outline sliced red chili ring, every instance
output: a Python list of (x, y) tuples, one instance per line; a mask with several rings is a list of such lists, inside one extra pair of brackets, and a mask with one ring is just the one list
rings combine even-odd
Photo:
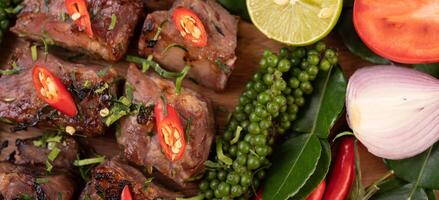
[(71, 95), (62, 82), (59, 78), (52, 73), (45, 67), (37, 65), (33, 67), (32, 74), (33, 83), (36, 90), (40, 98), (42, 99), (51, 106), (68, 116), (73, 117), (77, 115), (78, 111), (75, 103)]
[(164, 101), (160, 101), (155, 104), (154, 112), (156, 120), (157, 134), (159, 138), (160, 144), (165, 155), (169, 160), (173, 161), (177, 161), (181, 159), (185, 151), (186, 147), (185, 135), (182, 127), (180, 119), (177, 112), (174, 107), (169, 104), (164, 105)]
[(92, 30), (90, 17), (85, 0), (65, 0), (65, 7), (67, 11), (68, 14), (76, 24), (78, 26), (84, 29), (87, 34), (89, 37), (93, 37), (93, 32)]
[(130, 190), (128, 185), (125, 185), (122, 191), (121, 196), (121, 200), (132, 200), (132, 198)]
[(184, 39), (191, 42), (195, 46), (203, 47), (207, 45), (207, 33), (203, 24), (198, 15), (193, 12), (192, 10), (184, 8), (176, 8), (173, 14), (173, 20), (175, 25)]

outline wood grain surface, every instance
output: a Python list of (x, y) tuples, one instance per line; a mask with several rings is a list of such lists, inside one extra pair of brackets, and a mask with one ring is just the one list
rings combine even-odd
[[(215, 92), (201, 87), (190, 81), (185, 81), (184, 86), (190, 88), (199, 92), (205, 96), (210, 98), (213, 103), (218, 130), (218, 134), (221, 134), (228, 116), (233, 110), (238, 101), (239, 96), (244, 89), (245, 84), (258, 69), (258, 64), (264, 49), (268, 49), (276, 51), (285, 46), (267, 38), (252, 25), (246, 22), (241, 22), (239, 25), (237, 54), (238, 58), (235, 69), (230, 78), (225, 92)], [(351, 75), (357, 69), (371, 64), (362, 60), (349, 52), (347, 48), (342, 43), (337, 34), (332, 34), (327, 37), (326, 42), (329, 47), (336, 49), (339, 55), (340, 64), (347, 77)], [(387, 170), (381, 158), (376, 157), (367, 152), (365, 148), (360, 145), (360, 156), (362, 168), (363, 181), (366, 186), (381, 177)], [(88, 139), (88, 143), (92, 145), (98, 153), (109, 156), (117, 154), (119, 150), (112, 133), (109, 133), (105, 136), (97, 138)], [(5, 64), (5, 58), (12, 48), (11, 42), (4, 44), (2, 49), (0, 49), (0, 64)], [(337, 124), (333, 132), (338, 132), (348, 130), (344, 117), (342, 117)], [(13, 37), (8, 35), (9, 38)], [(14, 39), (8, 40), (13, 41)]]

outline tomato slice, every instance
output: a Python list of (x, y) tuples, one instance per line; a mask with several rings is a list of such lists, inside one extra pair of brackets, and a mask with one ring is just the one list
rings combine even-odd
[(92, 30), (90, 17), (85, 0), (65, 0), (65, 6), (68, 14), (76, 24), (78, 26), (84, 29), (85, 29), (85, 31), (89, 37), (93, 37), (93, 32)]
[(191, 42), (194, 46), (203, 47), (207, 45), (207, 33), (203, 24), (198, 15), (193, 12), (192, 10), (184, 8), (176, 8), (173, 14), (173, 20), (175, 25), (184, 39)]
[(122, 191), (121, 196), (121, 200), (132, 200), (132, 198), (129, 187), (128, 185), (125, 185)]
[(156, 119), (157, 135), (159, 138), (160, 144), (165, 155), (169, 160), (173, 161), (177, 161), (181, 159), (185, 151), (186, 147), (185, 135), (182, 127), (180, 119), (177, 112), (174, 107), (169, 104), (164, 105), (164, 100), (163, 100), (156, 103), (154, 110), (154, 114)]
[(51, 106), (68, 116), (73, 117), (77, 115), (78, 111), (75, 103), (71, 95), (68, 91), (65, 86), (58, 77), (53, 74), (46, 68), (42, 66), (34, 65), (32, 72), (32, 77), (34, 86), (40, 98), (42, 99)]
[(439, 23), (437, 10), (439, 3), (435, 0), (356, 0), (354, 4), (353, 17), (355, 28), (359, 36), (370, 49), (379, 55), (397, 62), (412, 64), (439, 62)]

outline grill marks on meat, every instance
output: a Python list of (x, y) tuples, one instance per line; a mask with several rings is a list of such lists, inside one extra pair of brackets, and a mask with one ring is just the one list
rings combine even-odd
[(92, 178), (83, 191), (80, 198), (82, 200), (87, 198), (94, 199), (106, 199), (104, 200), (120, 199), (121, 193), (126, 184), (128, 185), (134, 200), (154, 200), (158, 198), (167, 199), (174, 199), (182, 196), (181, 194), (168, 190), (159, 185), (155, 184), (154, 181), (145, 185), (146, 177), (138, 170), (122, 162), (116, 158), (100, 165), (95, 168), (92, 173)]
[(64, 200), (68, 200), (72, 199), (76, 188), (76, 183), (72, 176), (69, 173), (60, 171), (54, 173), (50, 175), (46, 175), (45, 169), (35, 167), (29, 168), (8, 163), (0, 163), (0, 195), (5, 199), (22, 199), (23, 195), (27, 195), (36, 200), (47, 200), (58, 199), (59, 195)]
[[(128, 48), (129, 40), (133, 34), (135, 27), (143, 12), (143, 4), (141, 0), (87, 0), (88, 9), (91, 17), (92, 29), (95, 37), (91, 38), (84, 32), (80, 30), (69, 17), (64, 6), (64, 0), (24, 0), (25, 7), (17, 20), (16, 24), (11, 30), (22, 37), (37, 41), (44, 41), (50, 44), (54, 44), (72, 50), (87, 53), (104, 59), (108, 61), (117, 61), (121, 59)], [(112, 15), (115, 15), (117, 20), (113, 30), (108, 30), (111, 23)]]
[[(169, 70), (178, 71), (183, 69), (185, 62), (193, 66), (189, 72), (188, 76), (204, 86), (217, 90), (222, 90), (226, 87), (227, 80), (234, 68), (234, 64), (236, 59), (235, 50), (237, 46), (237, 26), (238, 22), (237, 18), (231, 15), (223, 8), (213, 0), (200, 1), (186, 0), (177, 0), (170, 11), (157, 11), (148, 15), (144, 23), (144, 27), (139, 42), (139, 54), (145, 56), (152, 54), (157, 61)], [(189, 42), (184, 40), (175, 26), (172, 20), (172, 15), (175, 9), (181, 7), (188, 8), (194, 11), (201, 19), (205, 27), (208, 37), (207, 46), (203, 47), (195, 47)], [(167, 21), (164, 25), (158, 41), (152, 48), (148, 42), (153, 38), (159, 26), (163, 21)], [(167, 47), (174, 44), (179, 44), (184, 46), (189, 51), (187, 52), (179, 48), (170, 48), (168, 51), (164, 52)], [(219, 66), (221, 62), (224, 66)]]
[[(33, 144), (33, 141), (38, 140), (43, 136), (43, 132), (33, 128), (28, 129), (30, 130), (24, 131), (19, 131), (15, 133), (12, 133), (7, 130), (0, 130), (0, 143), (2, 144), (2, 148), (0, 152), (0, 162), (10, 162), (14, 164), (21, 165), (32, 165), (45, 166), (45, 162), (48, 160), (48, 156), (51, 150), (49, 150), (46, 146), (42, 147), (38, 147)], [(73, 138), (67, 137), (62, 142), (55, 145), (60, 151), (53, 163), (54, 168), (73, 169), (73, 163), (79, 151), (78, 145)]]
[(155, 120), (151, 119), (145, 124), (139, 124), (135, 116), (128, 116), (121, 120), (121, 132), (117, 139), (119, 144), (123, 147), (124, 155), (129, 161), (138, 165), (157, 172), (163, 176), (166, 183), (181, 190), (186, 190), (194, 185), (189, 180), (204, 172), (204, 162), (207, 160), (214, 135), (214, 121), (209, 101), (205, 99), (198, 94), (188, 89), (183, 89), (180, 95), (176, 95), (174, 84), (168, 80), (164, 80), (154, 74), (143, 75), (133, 64), (128, 68), (127, 77), (127, 82), (135, 88), (133, 94), (135, 103), (143, 104), (147, 107), (153, 105), (156, 101), (160, 101), (160, 97), (164, 96), (167, 102), (174, 106), (180, 116), (183, 128), (191, 121), (189, 129), (185, 131), (187, 147), (181, 160), (172, 162), (163, 155), (155, 127)]
[[(34, 62), (32, 61), (30, 48), (27, 47), (16, 50), (11, 62), (15, 62), (18, 66), (24, 69), (17, 74), (0, 77), (0, 99), (11, 98), (16, 99), (11, 102), (6, 102), (0, 101), (0, 118), (5, 118), (17, 123), (19, 128), (24, 128), (19, 125), (30, 126), (34, 125), (45, 128), (53, 128), (57, 129), (61, 127), (71, 126), (75, 128), (77, 132), (87, 136), (96, 136), (104, 133), (105, 127), (99, 112), (103, 108), (110, 107), (110, 102), (108, 98), (102, 98), (104, 94), (96, 94), (92, 89), (84, 89), (84, 85), (87, 81), (92, 88), (98, 88), (106, 83), (110, 85), (107, 93), (113, 96), (116, 94), (116, 85), (114, 84), (117, 80), (117, 72), (113, 69), (109, 69), (106, 74), (100, 77), (96, 74), (105, 67), (94, 65), (86, 65), (69, 63), (49, 54), (46, 59), (41, 51), (38, 52), (39, 58)], [(72, 93), (78, 108), (79, 114), (75, 117), (69, 117), (58, 112), (39, 98), (32, 82), (32, 67), (36, 64), (44, 66), (60, 78)]]

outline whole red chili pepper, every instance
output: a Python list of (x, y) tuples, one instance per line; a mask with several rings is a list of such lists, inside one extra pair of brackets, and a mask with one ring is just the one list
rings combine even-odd
[(262, 187), (260, 187), (255, 195), (254, 194), (253, 200), (262, 200), (263, 192), (263, 191)]
[(354, 143), (354, 138), (349, 136), (341, 139), (335, 161), (333, 165), (331, 175), (328, 180), (328, 184), (326, 190), (324, 194), (323, 200), (345, 200), (351, 189), (355, 176), (355, 162)]
[(325, 192), (326, 186), (326, 182), (324, 179), (314, 190), (307, 198), (306, 200), (321, 200)]

